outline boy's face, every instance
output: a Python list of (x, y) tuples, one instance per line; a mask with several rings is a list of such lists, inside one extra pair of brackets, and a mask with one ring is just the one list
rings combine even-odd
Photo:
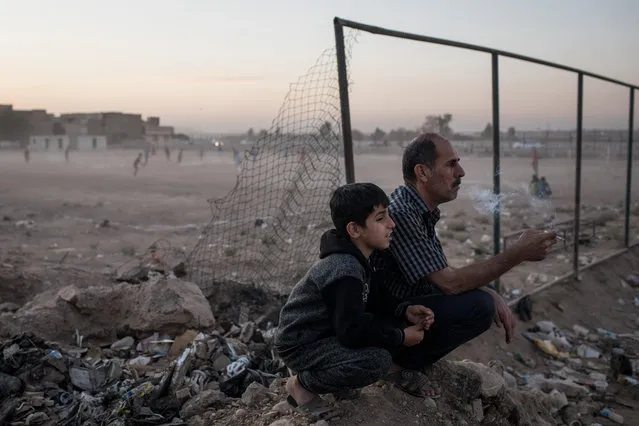
[(358, 243), (367, 248), (371, 251), (377, 249), (385, 249), (389, 247), (391, 234), (395, 224), (389, 215), (386, 207), (379, 205), (373, 211), (367, 218), (364, 227), (356, 225), (352, 221), (350, 225), (355, 225), (355, 232), (351, 233), (351, 238)]

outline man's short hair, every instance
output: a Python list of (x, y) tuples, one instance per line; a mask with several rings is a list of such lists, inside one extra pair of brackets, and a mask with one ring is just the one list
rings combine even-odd
[(389, 203), (388, 197), (384, 191), (376, 185), (371, 183), (354, 183), (341, 186), (333, 192), (330, 202), (331, 217), (334, 225), (338, 233), (345, 236), (348, 236), (346, 229), (348, 223), (353, 222), (361, 226), (365, 226), (367, 217), (374, 211), (377, 206), (387, 207)]
[(435, 167), (437, 157), (437, 153), (435, 143), (436, 140), (444, 140), (441, 136), (435, 133), (425, 133), (418, 136), (410, 142), (404, 151), (402, 161), (402, 169), (404, 181), (413, 182), (416, 180), (415, 170), (415, 166), (422, 164), (431, 169)]

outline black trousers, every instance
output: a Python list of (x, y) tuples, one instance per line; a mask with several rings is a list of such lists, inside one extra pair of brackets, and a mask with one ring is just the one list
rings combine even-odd
[(286, 348), (278, 347), (277, 349), (281, 357), (287, 366), (298, 374), (298, 379), (304, 388), (316, 394), (334, 393), (344, 390), (361, 388), (376, 382), (387, 374), (391, 365), (391, 356), (389, 352), (381, 348), (373, 347), (354, 349), (346, 348), (338, 342), (336, 337), (328, 337), (318, 341), (303, 345)]
[[(434, 295), (410, 298), (411, 304), (422, 305), (434, 311), (434, 323), (430, 330), (425, 333), (424, 340), (418, 345), (411, 347), (403, 346), (391, 352), (395, 364), (408, 369), (420, 370), (434, 363), (464, 343), (469, 341), (483, 333), (490, 328), (495, 312), (494, 302), (491, 295), (481, 290), (476, 290), (452, 296), (440, 295)], [(404, 319), (403, 326), (410, 325)]]

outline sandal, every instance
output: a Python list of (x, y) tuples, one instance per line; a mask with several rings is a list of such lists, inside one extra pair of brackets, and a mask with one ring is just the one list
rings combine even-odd
[(390, 382), (403, 391), (413, 396), (425, 398), (437, 399), (441, 397), (441, 391), (428, 385), (429, 381), (424, 375), (417, 371), (405, 369), (388, 375), (383, 379)]
[(321, 420), (329, 420), (336, 417), (340, 417), (341, 413), (337, 409), (331, 406), (329, 402), (317, 396), (307, 403), (302, 405), (298, 405), (294, 398), (290, 394), (287, 398), (287, 402), (294, 408), (294, 410), (303, 415), (313, 422), (317, 422)]

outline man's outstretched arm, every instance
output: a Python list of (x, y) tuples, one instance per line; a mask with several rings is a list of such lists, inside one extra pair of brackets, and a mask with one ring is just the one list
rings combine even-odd
[(529, 230), (524, 233), (513, 247), (486, 260), (477, 262), (458, 269), (447, 267), (429, 274), (426, 278), (448, 295), (454, 295), (484, 287), (519, 264), (525, 261), (539, 261), (544, 259), (555, 242), (556, 234), (533, 230)]

